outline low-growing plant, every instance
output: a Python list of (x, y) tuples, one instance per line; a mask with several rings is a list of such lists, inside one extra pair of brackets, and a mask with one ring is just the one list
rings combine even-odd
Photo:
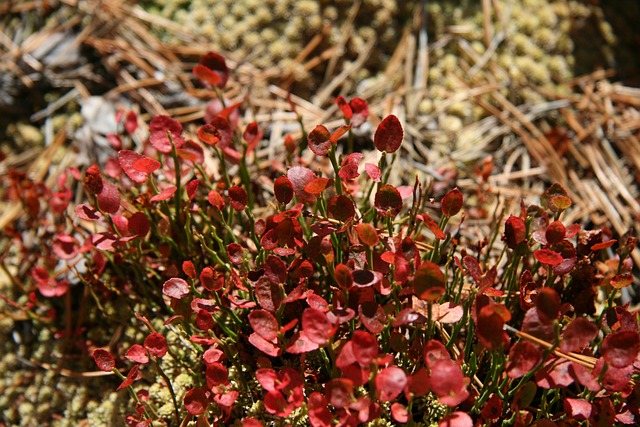
[[(341, 152), (339, 146), (352, 147), (353, 129), (370, 119), (366, 101), (336, 99), (346, 124), (332, 131), (319, 123), (299, 141), (287, 136), (285, 158), (264, 168), (252, 161), (266, 129), (237, 120), (241, 104), (225, 105), (221, 90), (231, 76), (222, 57), (208, 53), (193, 72), (222, 104), (197, 131), (197, 142), (172, 118), (158, 115), (150, 121), (148, 141), (133, 143), (138, 117), (132, 112), (120, 114), (121, 134), (110, 137), (119, 151), (106, 165), (60, 175), (55, 193), (43, 188), (18, 188), (25, 179), (15, 179), (15, 191), (35, 219), (45, 214), (37, 203), (46, 200), (56, 219), (47, 226), (51, 247), (44, 249), (31, 272), (36, 293), (24, 310), (43, 321), (46, 306), (70, 311), (79, 304), (89, 306), (111, 330), (134, 326), (138, 336), (83, 338), (82, 319), (67, 319), (66, 332), (75, 336), (85, 357), (92, 356), (99, 369), (121, 379), (117, 389), (127, 389), (135, 405), (126, 422), (132, 426), (161, 425), (289, 425), (334, 426), (407, 424), (467, 427), (478, 425), (543, 426), (637, 424), (639, 419), (638, 356), (640, 345), (637, 314), (621, 303), (621, 289), (634, 283), (630, 253), (637, 246), (634, 236), (613, 237), (608, 230), (582, 230), (580, 225), (563, 223), (563, 213), (573, 202), (558, 183), (545, 190), (539, 205), (522, 206), (519, 214), (493, 224), (493, 234), (484, 241), (464, 248), (460, 234), (465, 218), (464, 194), (455, 187), (434, 201), (431, 184), (417, 180), (410, 187), (390, 184), (396, 153), (405, 138), (400, 120), (394, 115), (385, 116), (376, 127), (371, 149), (379, 151), (379, 162), (362, 164), (363, 152)], [(82, 184), (87, 201), (71, 208), (73, 178)], [(163, 389), (162, 399), (148, 391)]]

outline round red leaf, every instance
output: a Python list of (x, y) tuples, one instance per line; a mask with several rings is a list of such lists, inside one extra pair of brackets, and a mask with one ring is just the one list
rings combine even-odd
[(189, 390), (185, 395), (184, 400), (184, 404), (188, 412), (192, 415), (200, 415), (204, 413), (209, 403), (207, 392), (203, 387), (199, 387)]
[(115, 367), (115, 360), (112, 354), (108, 351), (104, 349), (98, 348), (93, 351), (92, 355), (96, 364), (100, 370), (107, 372), (111, 372)]
[(534, 252), (534, 256), (540, 263), (552, 266), (555, 266), (561, 263), (563, 259), (561, 255), (551, 250), (547, 249), (539, 249)]
[(292, 199), (294, 194), (294, 189), (291, 181), (284, 175), (277, 178), (274, 183), (274, 191), (276, 199), (281, 203), (285, 204), (289, 203)]
[(172, 278), (163, 283), (163, 294), (171, 298), (178, 299), (183, 299), (187, 297), (190, 292), (188, 283), (184, 279), (178, 278)]
[(168, 351), (167, 344), (165, 337), (161, 334), (157, 332), (153, 332), (148, 335), (144, 342), (144, 346), (148, 349), (150, 354), (156, 357), (162, 358)]
[(330, 140), (331, 135), (329, 131), (326, 127), (322, 125), (317, 125), (308, 135), (308, 143), (309, 147), (313, 153), (319, 156), (323, 156), (327, 154), (330, 149), (332, 144)]
[(398, 215), (402, 207), (402, 198), (398, 190), (393, 185), (386, 184), (377, 191), (374, 201), (375, 208), (379, 215), (383, 217), (393, 218)]
[(402, 126), (398, 118), (394, 115), (389, 115), (379, 124), (374, 135), (374, 145), (376, 149), (382, 152), (393, 153), (398, 149), (402, 142), (404, 134)]
[(381, 370), (376, 376), (375, 379), (376, 388), (379, 398), (383, 402), (387, 402), (396, 398), (404, 389), (408, 381), (404, 370), (396, 366), (391, 366)]
[(461, 192), (458, 188), (454, 188), (445, 195), (441, 201), (441, 208), (442, 212), (445, 216), (450, 217), (455, 216), (461, 209), (463, 205), (463, 197)]
[(244, 210), (248, 202), (248, 196), (244, 188), (237, 186), (233, 186), (228, 189), (230, 204), (235, 211), (240, 211)]

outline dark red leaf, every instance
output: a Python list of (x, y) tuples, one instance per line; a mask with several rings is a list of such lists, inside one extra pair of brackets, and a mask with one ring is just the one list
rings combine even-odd
[(523, 219), (519, 217), (514, 216), (510, 216), (507, 220), (505, 224), (505, 228), (504, 239), (507, 245), (511, 249), (516, 249), (521, 243), (525, 241), (526, 237), (526, 225)]
[(566, 230), (564, 224), (560, 221), (555, 221), (549, 224), (545, 232), (545, 237), (548, 244), (553, 244), (557, 243), (561, 241), (565, 238)]
[(287, 402), (287, 401), (280, 391), (269, 391), (264, 398), (264, 406), (266, 410), (270, 413), (280, 417), (286, 417), (292, 412), (294, 408), (292, 404)]
[(220, 81), (216, 84), (220, 89), (224, 88), (228, 80), (229, 76), (229, 70), (224, 57), (216, 53), (212, 52), (209, 52), (200, 58), (199, 64), (213, 71), (220, 77)]
[(540, 263), (552, 266), (555, 266), (561, 263), (563, 259), (561, 255), (549, 249), (541, 249), (534, 251), (534, 256)]
[(361, 242), (366, 245), (372, 247), (378, 244), (379, 240), (377, 232), (375, 228), (371, 224), (367, 223), (361, 223), (356, 226), (356, 232)]
[(440, 269), (437, 264), (429, 261), (424, 261), (416, 270), (413, 282), (413, 287), (416, 295), (421, 299), (427, 301), (436, 301), (441, 297), (445, 290), (445, 278), (443, 273)]
[(375, 208), (379, 215), (386, 218), (393, 218), (398, 215), (402, 207), (402, 198), (398, 190), (394, 187), (392, 185), (386, 184), (379, 189), (376, 193), (374, 201)]
[(86, 204), (81, 204), (76, 206), (75, 211), (77, 216), (81, 219), (91, 221), (95, 221), (101, 218), (103, 215), (92, 207)]
[(346, 222), (354, 217), (356, 212), (354, 205), (350, 198), (344, 195), (337, 195), (331, 198), (327, 206), (327, 210), (329, 214), (329, 216), (342, 222)]
[(350, 269), (346, 265), (342, 264), (338, 264), (334, 270), (334, 276), (337, 283), (341, 288), (346, 289), (350, 288), (353, 283), (353, 277)]
[(167, 343), (165, 337), (161, 334), (157, 332), (153, 332), (148, 335), (144, 342), (144, 346), (148, 349), (150, 354), (156, 357), (162, 358), (166, 354), (168, 350)]
[(369, 287), (373, 286), (381, 280), (383, 276), (380, 272), (368, 270), (357, 269), (352, 272), (353, 286), (362, 288)]
[(130, 386), (136, 381), (140, 379), (142, 376), (139, 370), (140, 365), (136, 364), (131, 368), (127, 374), (126, 379), (120, 384), (116, 390), (117, 391)]
[(244, 248), (240, 244), (236, 243), (232, 243), (228, 245), (227, 244), (226, 249), (227, 255), (232, 264), (237, 265), (241, 265), (244, 260)]
[(215, 271), (212, 267), (208, 266), (201, 271), (200, 276), (200, 281), (204, 288), (210, 291), (215, 291), (219, 290), (223, 287), (224, 283), (224, 276)]
[(456, 215), (461, 209), (463, 205), (463, 197), (461, 191), (457, 188), (452, 189), (443, 198), (441, 201), (441, 209), (443, 214), (448, 217), (452, 217)]
[(277, 178), (274, 183), (274, 191), (276, 199), (281, 203), (288, 204), (292, 200), (294, 193), (294, 189), (291, 181), (284, 175)]
[(329, 151), (331, 147), (332, 143), (330, 140), (331, 135), (329, 131), (326, 127), (322, 125), (317, 125), (308, 135), (308, 145), (312, 152), (318, 156), (322, 156), (326, 155)]
[(208, 364), (206, 370), (206, 381), (208, 389), (212, 389), (217, 386), (221, 385), (225, 385), (229, 383), (229, 372), (225, 366), (218, 362), (213, 362), (215, 363)]
[(180, 147), (184, 141), (181, 135), (183, 128), (181, 124), (170, 117), (161, 115), (153, 118), (149, 126), (150, 136), (149, 141), (160, 153), (170, 153), (173, 146)]
[(308, 397), (307, 402), (308, 414), (309, 422), (312, 427), (332, 427), (332, 422), (333, 416), (327, 407), (327, 401), (321, 393), (315, 391)]
[(547, 321), (551, 322), (557, 318), (560, 312), (561, 300), (559, 294), (553, 289), (548, 287), (544, 287), (538, 291), (537, 297), (534, 298), (534, 302), (541, 317)]
[(228, 189), (230, 204), (234, 210), (239, 211), (244, 210), (247, 204), (248, 200), (248, 196), (244, 188), (237, 186), (233, 186)]
[(98, 348), (93, 351), (92, 355), (95, 362), (99, 369), (106, 372), (111, 372), (115, 367), (115, 360), (112, 354), (108, 351), (104, 349)]
[(199, 415), (203, 414), (206, 410), (209, 404), (209, 400), (207, 391), (203, 387), (198, 387), (190, 390), (186, 393), (183, 402), (188, 412), (192, 415)]
[(208, 68), (202, 65), (198, 64), (193, 67), (193, 74), (205, 84), (209, 86), (209, 87), (213, 87), (217, 86), (221, 83), (222, 79), (219, 74)]
[(180, 278), (171, 278), (164, 283), (162, 290), (163, 294), (171, 298), (178, 299), (183, 299), (187, 297), (190, 293), (189, 287), (188, 283), (184, 280)]
[(96, 195), (98, 201), (98, 205), (100, 209), (104, 212), (108, 213), (113, 214), (117, 212), (120, 206), (120, 194), (117, 187), (113, 184), (109, 182), (103, 181), (102, 191)]
[(275, 340), (277, 337), (279, 326), (278, 322), (274, 316), (268, 311), (261, 309), (255, 309), (250, 312), (248, 317), (250, 325), (256, 333), (266, 340), (271, 341)]
[(390, 366), (379, 371), (375, 378), (376, 391), (381, 402), (387, 402), (396, 398), (404, 389), (408, 381), (404, 370), (396, 366)]
[(125, 118), (124, 127), (126, 132), (131, 135), (134, 133), (138, 126), (136, 113), (134, 111), (130, 111), (126, 114)]
[(398, 118), (394, 115), (389, 115), (379, 124), (374, 135), (374, 145), (376, 149), (382, 152), (393, 153), (399, 148), (403, 140), (404, 132), (401, 124)]
[(195, 198), (199, 185), (200, 181), (197, 179), (193, 179), (188, 182), (185, 186), (186, 193), (189, 200), (193, 200)]
[(637, 331), (623, 330), (607, 335), (603, 341), (601, 350), (605, 360), (614, 367), (619, 368), (623, 368), (632, 365), (637, 358), (640, 347), (640, 337)]
[(100, 171), (98, 167), (92, 164), (86, 171), (84, 179), (84, 183), (85, 187), (89, 190), (89, 192), (96, 195), (102, 192), (103, 186), (103, 180)]
[(560, 346), (560, 350), (564, 352), (571, 352), (580, 351), (592, 341), (596, 336), (598, 332), (597, 326), (585, 318), (576, 318), (569, 323), (564, 329)]
[(534, 345), (526, 341), (520, 341), (511, 347), (509, 351), (509, 361), (506, 367), (507, 375), (511, 378), (519, 378), (525, 375), (540, 363), (542, 359), (542, 355), (539, 349)]
[(462, 261), (464, 265), (468, 272), (474, 280), (479, 284), (482, 279), (482, 271), (478, 262), (474, 257), (467, 255), (463, 257)]
[(568, 360), (552, 358), (547, 361), (542, 369), (536, 372), (535, 377), (536, 384), (540, 387), (547, 389), (555, 388), (566, 387), (572, 384), (574, 380), (569, 371), (571, 364)]
[(128, 230), (133, 234), (142, 237), (146, 236), (146, 235), (150, 229), (150, 223), (148, 219), (144, 213), (140, 212), (136, 212), (129, 218), (128, 223)]

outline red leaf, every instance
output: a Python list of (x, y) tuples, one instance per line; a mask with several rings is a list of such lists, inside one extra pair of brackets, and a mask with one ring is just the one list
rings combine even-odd
[(396, 366), (391, 366), (381, 370), (376, 376), (375, 379), (376, 390), (380, 400), (383, 402), (387, 402), (396, 398), (404, 389), (408, 381), (404, 370)]
[(548, 287), (544, 287), (538, 291), (538, 295), (534, 298), (534, 302), (538, 311), (542, 318), (550, 322), (554, 320), (558, 317), (560, 311), (561, 301), (560, 297), (554, 289)]
[(142, 376), (139, 371), (139, 366), (141, 365), (135, 364), (129, 371), (127, 375), (125, 380), (120, 384), (116, 390), (117, 391), (130, 386), (136, 381), (140, 379)]
[(186, 409), (192, 415), (200, 415), (204, 413), (207, 408), (209, 404), (209, 399), (207, 395), (207, 391), (203, 387), (198, 387), (190, 390), (186, 393), (183, 401)]
[(376, 149), (382, 152), (393, 153), (398, 149), (402, 142), (404, 134), (402, 126), (398, 118), (394, 115), (389, 115), (379, 124), (374, 135), (374, 145)]
[(441, 297), (445, 290), (445, 278), (443, 273), (435, 263), (428, 261), (426, 261), (417, 268), (414, 276), (413, 285), (414, 290), (419, 299), (427, 301), (436, 301)]
[(394, 420), (400, 423), (406, 423), (410, 420), (410, 415), (406, 407), (400, 403), (394, 402), (391, 406), (391, 413)]
[(441, 201), (441, 209), (443, 214), (448, 217), (452, 217), (456, 215), (461, 209), (463, 205), (463, 197), (461, 191), (457, 188), (452, 189), (443, 198)]
[(162, 291), (164, 295), (168, 296), (168, 297), (180, 300), (186, 298), (190, 293), (189, 287), (188, 283), (184, 280), (180, 278), (171, 278), (164, 283)]
[(248, 318), (250, 324), (254, 331), (267, 341), (272, 341), (277, 339), (279, 326), (278, 322), (274, 316), (268, 311), (261, 309), (254, 309), (249, 314)]
[(236, 211), (240, 211), (244, 210), (248, 202), (248, 196), (244, 188), (237, 186), (233, 186), (228, 189), (230, 203), (231, 207)]
[(506, 367), (507, 375), (511, 378), (519, 378), (525, 375), (540, 363), (542, 359), (541, 353), (536, 346), (526, 341), (521, 341), (512, 346), (509, 351), (509, 361)]
[(331, 198), (327, 206), (327, 210), (329, 214), (329, 216), (342, 222), (346, 222), (350, 220), (354, 217), (356, 213), (354, 205), (350, 198), (344, 195), (337, 195)]
[(277, 386), (279, 382), (278, 375), (276, 371), (270, 368), (260, 368), (255, 372), (255, 376), (258, 381), (265, 391), (276, 391), (278, 390)]
[(199, 139), (206, 144), (211, 146), (215, 146), (219, 142), (221, 141), (223, 137), (220, 131), (216, 127), (211, 124), (205, 124), (199, 128), (197, 134)]
[(77, 216), (81, 219), (91, 221), (95, 221), (101, 218), (102, 214), (89, 205), (84, 204), (76, 205), (75, 211)]
[(565, 238), (566, 230), (564, 224), (560, 221), (555, 221), (549, 224), (545, 232), (545, 237), (548, 243), (552, 245), (561, 241)]
[(444, 233), (440, 228), (436, 222), (426, 213), (419, 215), (419, 219), (421, 219), (425, 225), (434, 235), (437, 240), (441, 240), (446, 237)]
[(240, 244), (236, 243), (232, 243), (228, 245), (227, 244), (226, 249), (227, 255), (232, 264), (239, 266), (243, 263), (244, 259), (244, 248)]
[(382, 173), (380, 169), (377, 165), (369, 163), (365, 163), (365, 171), (374, 182), (381, 182)]
[(208, 194), (207, 198), (210, 204), (215, 208), (219, 210), (223, 209), (225, 205), (225, 201), (223, 197), (215, 190), (211, 190)]
[(284, 175), (277, 178), (274, 183), (274, 190), (275, 196), (278, 201), (283, 204), (288, 204), (292, 200), (294, 193), (294, 189), (291, 181)]
[(601, 348), (604, 359), (615, 368), (624, 368), (633, 364), (637, 357), (640, 349), (640, 337), (637, 331), (623, 330), (607, 335), (604, 340)]
[(334, 326), (327, 316), (323, 311), (313, 308), (306, 308), (302, 315), (302, 327), (306, 337), (313, 342), (321, 346), (324, 346), (334, 334), (336, 330)]
[(364, 156), (362, 153), (356, 153), (358, 152), (347, 155), (342, 161), (340, 169), (338, 173), (339, 177), (345, 180), (351, 180), (355, 179), (359, 176), (358, 169), (359, 162), (361, 161)]
[(55, 254), (59, 258), (63, 260), (69, 260), (73, 258), (78, 255), (78, 249), (79, 251), (78, 243), (75, 238), (67, 234), (61, 233), (56, 235), (52, 243), (52, 249)]
[(343, 115), (346, 120), (350, 120), (352, 118), (353, 112), (351, 108), (344, 97), (339, 95), (336, 99), (336, 103), (341, 111)]
[(311, 340), (304, 332), (296, 332), (290, 339), (288, 344), (286, 348), (286, 351), (293, 354), (300, 354), (308, 352), (313, 351), (319, 348), (319, 345)]
[(200, 164), (204, 163), (204, 153), (203, 149), (200, 144), (196, 142), (191, 140), (187, 140), (181, 147), (177, 149), (177, 153), (180, 158), (193, 163)]
[(316, 196), (305, 191), (305, 186), (314, 179), (317, 177), (310, 169), (300, 166), (294, 166), (287, 171), (287, 177), (292, 184), (295, 194), (300, 202), (304, 203), (309, 202), (313, 202), (316, 200)]
[(386, 184), (377, 191), (374, 201), (375, 208), (379, 215), (386, 218), (393, 218), (398, 215), (402, 207), (402, 197), (396, 188), (391, 185)]
[(195, 198), (199, 185), (200, 181), (197, 179), (193, 179), (188, 182), (185, 186), (186, 193), (189, 200), (193, 200)]
[(366, 245), (372, 247), (378, 244), (379, 240), (377, 232), (375, 228), (371, 224), (367, 223), (361, 223), (356, 226), (356, 232), (361, 242)]
[(379, 348), (375, 336), (363, 331), (357, 330), (353, 333), (351, 341), (351, 350), (356, 361), (362, 366), (368, 366), (378, 354)]
[(514, 216), (510, 216), (507, 220), (505, 224), (505, 228), (504, 239), (507, 245), (511, 249), (516, 249), (521, 243), (525, 241), (526, 237), (526, 225), (523, 219), (519, 217)]
[(359, 317), (366, 329), (373, 334), (378, 334), (382, 332), (387, 323), (387, 316), (382, 307), (374, 301), (369, 301), (361, 304), (358, 306)]
[(563, 259), (561, 255), (551, 250), (547, 249), (540, 249), (535, 251), (534, 252), (534, 256), (540, 263), (548, 265), (555, 266), (561, 263)]
[[(555, 203), (552, 202), (552, 199), (557, 196), (560, 196), (568, 198), (568, 194), (564, 188), (558, 183), (554, 183), (546, 190), (541, 197), (541, 203), (544, 208), (547, 208), (555, 212), (559, 209), (558, 208)], [(555, 199), (559, 202), (558, 204), (563, 206), (566, 205), (566, 202), (562, 202), (562, 199)], [(569, 206), (571, 201), (569, 200)]]
[(164, 189), (158, 194), (150, 198), (151, 203), (152, 202), (163, 201), (168, 199), (172, 197), (178, 188), (172, 184)]
[(255, 332), (249, 336), (248, 341), (257, 348), (266, 354), (273, 357), (277, 357), (281, 355), (282, 351), (280, 348), (271, 342), (266, 340), (259, 335)]
[(128, 230), (133, 234), (142, 237), (146, 236), (146, 235), (150, 229), (150, 223), (145, 214), (141, 212), (136, 212), (129, 218), (128, 223)]
[(611, 286), (617, 289), (622, 289), (633, 284), (634, 278), (631, 273), (623, 273), (614, 276), (609, 282)]
[(482, 272), (479, 264), (477, 260), (471, 256), (467, 255), (463, 257), (462, 261), (467, 270), (474, 280), (478, 283), (480, 283), (482, 279)]
[(157, 332), (153, 332), (148, 335), (144, 342), (144, 346), (148, 349), (150, 354), (156, 357), (162, 358), (168, 351), (167, 344), (165, 337), (161, 334)]
[(149, 358), (148, 351), (146, 348), (139, 344), (134, 344), (130, 348), (125, 355), (126, 358), (134, 362), (141, 364), (145, 364), (149, 362)]
[(498, 304), (488, 304), (481, 309), (478, 315), (477, 326), (478, 342), (484, 347), (490, 350), (498, 349), (505, 342), (505, 334), (503, 331), (505, 320), (500, 310), (505, 307)]
[(345, 134), (351, 129), (351, 125), (345, 125), (347, 126), (342, 126), (332, 132), (330, 138), (331, 143), (335, 145), (341, 137)]
[(108, 351), (104, 349), (98, 348), (93, 351), (92, 355), (96, 364), (100, 370), (107, 372), (111, 372), (115, 367), (115, 360), (112, 354)]
[(313, 178), (309, 183), (307, 183), (304, 188), (304, 191), (314, 196), (314, 197), (322, 193), (327, 187), (330, 183), (331, 179), (324, 177)]
[(445, 417), (439, 422), (438, 427), (473, 427), (473, 420), (466, 412), (456, 411)]
[(360, 287), (360, 288), (369, 287), (373, 286), (381, 280), (382, 280), (383, 276), (380, 272), (368, 270), (357, 269), (352, 272), (353, 282), (353, 286)]
[(216, 73), (220, 77), (220, 81), (214, 84), (221, 89), (224, 88), (229, 78), (229, 70), (224, 57), (216, 53), (212, 52), (209, 52), (200, 58), (199, 65), (203, 66)]
[(583, 399), (575, 399), (566, 397), (564, 401), (564, 410), (567, 415), (573, 419), (580, 421), (584, 421), (590, 419), (592, 415), (593, 411), (593, 405), (585, 400)]
[(126, 115), (125, 119), (124, 126), (126, 132), (131, 135), (134, 133), (138, 126), (136, 113), (133, 111), (129, 111)]
[(98, 205), (101, 210), (107, 213), (113, 214), (117, 212), (120, 206), (120, 194), (116, 186), (109, 182), (104, 181), (103, 184), (102, 191), (96, 195), (98, 201)]
[(321, 393), (315, 391), (307, 398), (307, 403), (309, 422), (312, 427), (332, 427), (332, 422), (333, 416), (327, 407), (327, 401)]
[(449, 359), (440, 359), (433, 363), (430, 374), (429, 381), (432, 390), (436, 395), (441, 403), (451, 407), (455, 407), (465, 400), (470, 395), (466, 389), (468, 383), (468, 379), (464, 377), (461, 369), (456, 363)]
[(93, 194), (98, 194), (102, 191), (103, 187), (103, 180), (100, 171), (98, 167), (93, 165), (86, 170), (84, 180), (84, 184), (87, 189)]
[(139, 183), (145, 183), (148, 179), (149, 173), (153, 172), (161, 167), (161, 163), (155, 160), (146, 157), (133, 151), (127, 150), (120, 150), (118, 153), (118, 160), (123, 170), (132, 181)]
[[(183, 128), (181, 124), (170, 117), (161, 115), (153, 118), (149, 126), (150, 136), (149, 141), (156, 149), (162, 153), (170, 153), (174, 144), (176, 148), (181, 146), (184, 141), (181, 135)], [(169, 133), (171, 137), (168, 136)]]
[(443, 304), (433, 304), (433, 312), (435, 319), (441, 323), (446, 324), (451, 324), (459, 322), (462, 318), (464, 314), (463, 307), (452, 302), (448, 302)]
[(564, 352), (571, 352), (580, 351), (592, 341), (596, 336), (598, 332), (597, 326), (585, 318), (576, 318), (569, 323), (564, 329), (562, 335), (562, 339), (560, 343), (560, 350)]
[(334, 270), (334, 275), (336, 282), (341, 288), (346, 289), (350, 288), (353, 283), (353, 277), (350, 269), (346, 265), (342, 264), (338, 264)]
[(616, 243), (616, 239), (612, 239), (605, 242), (603, 242), (592, 245), (590, 249), (593, 251), (595, 251), (611, 247), (612, 245)]
[(347, 378), (333, 378), (325, 386), (325, 395), (328, 401), (336, 408), (343, 408), (349, 406), (353, 399), (353, 390), (354, 386), (353, 381)]
[(211, 87), (217, 86), (221, 83), (222, 79), (220, 75), (212, 70), (202, 65), (198, 64), (193, 68), (193, 74), (204, 83), (208, 86)]
[(270, 391), (265, 395), (264, 400), (264, 406), (266, 410), (270, 413), (280, 417), (287, 417), (293, 410), (293, 405), (287, 402), (285, 398), (280, 391)]
[(327, 154), (331, 147), (332, 143), (330, 140), (331, 135), (329, 131), (326, 127), (322, 125), (317, 125), (308, 135), (308, 143), (309, 147), (313, 153), (319, 156), (323, 156)]
[(229, 372), (225, 366), (218, 362), (215, 362), (208, 365), (206, 369), (206, 381), (207, 387), (212, 391), (216, 386), (229, 384)]
[(349, 105), (353, 113), (351, 120), (352, 127), (358, 127), (362, 125), (367, 119), (369, 115), (368, 106), (367, 102), (360, 98), (354, 98), (349, 101)]
[(212, 267), (208, 266), (201, 271), (200, 277), (200, 281), (204, 288), (210, 291), (215, 291), (219, 290), (223, 287), (224, 283), (224, 276), (215, 271)]

